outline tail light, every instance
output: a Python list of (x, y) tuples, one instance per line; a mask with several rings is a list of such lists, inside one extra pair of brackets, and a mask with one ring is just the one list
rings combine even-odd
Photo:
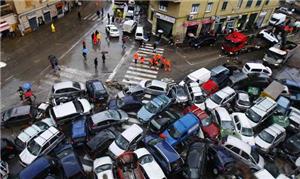
[(160, 136), (159, 137), (163, 139), (166, 139), (168, 137), (164, 134), (162, 133), (158, 135)]

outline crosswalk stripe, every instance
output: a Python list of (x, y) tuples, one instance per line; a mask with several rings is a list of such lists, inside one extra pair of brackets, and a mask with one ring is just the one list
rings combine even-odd
[(85, 20), (91, 16), (92, 15), (94, 14), (90, 14), (88, 15), (87, 16), (83, 18)]
[(90, 77), (94, 76), (92, 75), (94, 74), (90, 73), (80, 70), (72, 68), (67, 67), (65, 66), (61, 66), (61, 70), (64, 71), (77, 75), (81, 75), (80, 76), (82, 75), (89, 78)]
[(96, 16), (98, 15), (96, 14), (94, 14), (87, 19), (87, 20), (91, 20)]
[[(139, 51), (142, 51), (153, 52), (153, 48), (148, 49), (150, 48), (139, 48)], [(159, 50), (157, 48), (155, 52), (158, 53), (159, 53), (163, 54), (164, 50)]]
[(129, 70), (125, 73), (128, 74), (139, 75), (139, 76), (151, 78), (156, 79), (157, 77), (157, 75), (152, 75), (138, 72)]
[(136, 52), (139, 54), (146, 54), (151, 55), (158, 54), (153, 52), (141, 51), (140, 50)]
[(157, 74), (158, 72), (158, 71), (146, 69), (134, 67), (133, 66), (129, 66), (130, 71), (131, 70), (143, 72), (154, 74)]
[(140, 80), (140, 81), (145, 80), (150, 80), (152, 79), (146, 78), (144, 78), (136, 76), (129, 75), (125, 75), (125, 79), (129, 79)]
[(129, 84), (139, 84), (139, 82), (137, 81), (135, 81), (123, 79), (122, 82)]
[(59, 73), (60, 79), (65, 78), (69, 80), (70, 81), (76, 81), (85, 83), (86, 79), (78, 75), (75, 76), (75, 75), (62, 71), (60, 72)]
[[(145, 65), (145, 63), (143, 64), (136, 64), (132, 62), (130, 65), (133, 66), (146, 68), (151, 69), (159, 70), (159, 67), (152, 67), (148, 65)], [(146, 64), (151, 64), (149, 62)]]
[(92, 20), (93, 21), (95, 21), (98, 17), (99, 16), (95, 16)]
[[(139, 48), (147, 48), (153, 50), (154, 49), (153, 45), (149, 44), (148, 45), (144, 45), (141, 47)], [(164, 48), (156, 48), (156, 50), (160, 51), (164, 51)]]
[(152, 96), (148, 94), (145, 94), (144, 97), (150, 99), (151, 99)]

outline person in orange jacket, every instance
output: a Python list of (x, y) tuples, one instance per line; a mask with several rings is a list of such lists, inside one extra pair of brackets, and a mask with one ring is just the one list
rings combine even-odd
[(150, 58), (150, 69), (153, 65), (154, 67), (155, 61), (155, 59), (154, 58)]
[(163, 69), (164, 69), (165, 65), (165, 61), (166, 59), (163, 55), (161, 58), (161, 64), (160, 68)]
[(140, 59), (140, 63), (143, 64), (144, 64), (145, 60), (145, 57), (143, 55)]
[(165, 63), (165, 71), (171, 71), (171, 64), (170, 60), (167, 60), (166, 58)]
[(134, 54), (134, 61), (136, 65), (137, 63), (138, 58), (139, 60), (139, 56), (137, 52)]

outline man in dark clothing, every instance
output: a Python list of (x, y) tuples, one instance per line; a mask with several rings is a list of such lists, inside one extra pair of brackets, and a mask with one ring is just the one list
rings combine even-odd
[(103, 63), (104, 64), (106, 59), (105, 54), (106, 53), (102, 53), (102, 57)]
[(24, 93), (24, 89), (23, 91), (22, 87), (19, 87), (17, 91), (20, 98), (20, 101), (23, 101)]
[(113, 15), (112, 18), (112, 23), (114, 23), (115, 19), (115, 15)]
[(79, 10), (78, 13), (78, 18), (81, 22), (81, 14)]
[(102, 7), (101, 9), (101, 14), (102, 18), (104, 14), (104, 9)]
[(111, 14), (107, 13), (108, 24), (110, 24), (110, 15)]
[(97, 69), (98, 63), (98, 61), (97, 56), (94, 60), (94, 64), (96, 69)]
[(98, 17), (99, 19), (100, 17), (100, 11), (98, 9), (96, 13)]

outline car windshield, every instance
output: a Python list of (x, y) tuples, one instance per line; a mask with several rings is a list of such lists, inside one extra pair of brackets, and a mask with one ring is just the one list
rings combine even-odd
[(128, 142), (122, 135), (119, 135), (115, 141), (116, 143), (121, 149), (126, 150), (128, 149), (130, 142), (129, 144), (129, 140)]
[(78, 101), (74, 100), (76, 101), (73, 102), (77, 112), (82, 113), (83, 112), (83, 108), (82, 104)]
[(118, 32), (118, 29), (112, 28), (111, 27), (111, 32)]
[(7, 111), (3, 114), (3, 121), (4, 121), (8, 120), (11, 116), (12, 112), (12, 109), (11, 109)]
[(242, 128), (241, 130), (241, 134), (245, 136), (252, 137), (254, 134), (252, 128)]
[(224, 44), (231, 47), (237, 47), (241, 44), (239, 42), (235, 43), (230, 40), (225, 39)]
[(194, 98), (194, 102), (197, 104), (203, 103), (205, 101), (205, 97), (202, 95), (198, 96), (195, 96)]
[(27, 148), (30, 153), (36, 156), (40, 153), (41, 148), (42, 147), (33, 140), (31, 140), (28, 144)]
[(253, 121), (257, 123), (258, 122), (260, 121), (261, 117), (262, 116), (260, 116), (252, 110), (250, 109), (249, 111), (248, 109), (245, 113), (248, 118)]
[(183, 87), (177, 87), (176, 90), (178, 96), (185, 96), (186, 94)]
[(259, 137), (265, 141), (269, 143), (272, 143), (273, 139), (274, 141), (274, 136), (271, 135), (267, 132), (265, 131), (261, 131), (263, 132), (259, 133)]
[(221, 121), (221, 127), (225, 129), (232, 129), (233, 131), (234, 127), (232, 121)]
[(257, 164), (259, 161), (259, 154), (252, 148), (250, 153), (253, 158)]
[(77, 82), (73, 82), (73, 86), (79, 89), (80, 89), (80, 84)]
[(222, 100), (221, 96), (220, 98), (216, 93), (214, 94), (210, 97), (211, 100), (217, 104), (220, 104)]
[(281, 55), (269, 50), (267, 52), (267, 56), (270, 57), (274, 58), (275, 59), (284, 59), (285, 57), (285, 55)]
[(250, 104), (251, 106), (250, 101), (243, 100), (239, 100), (239, 103), (242, 105), (246, 106), (250, 106)]
[(147, 163), (151, 163), (154, 159), (153, 158), (150, 154), (147, 154), (145, 155), (140, 158), (139, 159), (139, 163), (142, 165)]
[(112, 165), (110, 164), (104, 164), (106, 165), (102, 165), (95, 168), (95, 172), (98, 173), (103, 172), (107, 170), (111, 170), (112, 169)]
[(175, 126), (173, 124), (169, 129), (168, 127), (168, 131), (171, 136), (176, 139), (180, 137), (181, 136), (181, 132), (177, 130)]
[(201, 120), (201, 122), (203, 126), (207, 126), (211, 124), (212, 122), (212, 121), (211, 117), (208, 117), (203, 120)]
[(153, 114), (158, 112), (158, 110), (159, 108), (152, 103), (150, 102), (145, 105), (145, 109), (151, 113), (153, 113)]
[(113, 110), (109, 110), (109, 112), (112, 117), (112, 118), (116, 119), (120, 119), (121, 118), (121, 114), (117, 111)]
[(39, 127), (39, 128), (43, 130), (47, 130), (49, 127), (46, 123), (39, 121), (34, 124)]

